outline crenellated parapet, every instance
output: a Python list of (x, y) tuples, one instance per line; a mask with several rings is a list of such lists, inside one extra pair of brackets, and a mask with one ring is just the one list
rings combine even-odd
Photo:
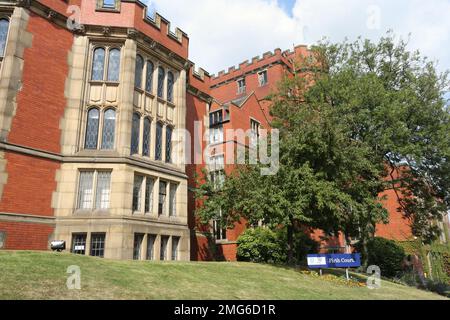
[(205, 101), (209, 102), (213, 99), (210, 94), (211, 76), (207, 71), (202, 68), (196, 66), (193, 62), (189, 61), (188, 66), (189, 70), (188, 75), (188, 84), (189, 82), (188, 88), (188, 92), (200, 98)]
[(214, 86), (222, 84), (222, 83), (234, 80), (247, 74), (251, 74), (277, 63), (283, 63), (289, 68), (293, 68), (293, 62), (298, 54), (305, 54), (308, 50), (307, 46), (303, 45), (298, 45), (292, 50), (287, 50), (283, 51), (278, 48), (272, 51), (268, 51), (260, 56), (256, 56), (249, 60), (242, 61), (238, 66), (232, 66), (227, 69), (227, 71), (223, 70), (216, 75), (211, 75), (211, 85)]

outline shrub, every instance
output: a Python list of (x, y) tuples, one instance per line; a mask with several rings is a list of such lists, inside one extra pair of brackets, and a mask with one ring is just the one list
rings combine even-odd
[[(374, 238), (369, 240), (367, 245), (368, 253), (368, 265), (376, 265), (380, 267), (383, 276), (388, 277), (394, 277), (400, 274), (403, 269), (402, 265), (405, 258), (405, 252), (403, 248), (393, 241), (382, 238)], [(361, 250), (360, 245), (357, 250)]]
[(277, 236), (277, 234), (269, 229), (263, 228), (257, 228), (253, 229), (247, 229), (239, 238), (237, 244), (238, 244), (237, 255), (238, 261), (242, 261), (260, 263), (282, 263), (286, 261), (286, 256), (284, 250), (284, 246)]

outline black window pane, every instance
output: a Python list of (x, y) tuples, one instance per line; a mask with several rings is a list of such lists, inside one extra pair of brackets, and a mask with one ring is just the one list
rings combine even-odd
[(104, 69), (105, 53), (105, 49), (103, 48), (96, 48), (94, 52), (93, 62), (92, 67), (92, 80), (97, 81), (102, 81), (104, 76)]
[(167, 183), (163, 181), (160, 181), (159, 184), (159, 190), (158, 209), (158, 215), (163, 215), (165, 212), (165, 206), (167, 190)]
[(158, 122), (156, 127), (156, 131), (155, 158), (157, 160), (162, 160), (162, 124)]
[(144, 235), (142, 234), (135, 234), (134, 239), (134, 245), (133, 256), (133, 260), (140, 260), (141, 256), (142, 242), (143, 244)]
[(104, 257), (105, 243), (105, 234), (92, 234), (91, 237), (91, 253), (90, 255), (95, 257), (99, 257), (103, 258)]
[(89, 110), (86, 128), (85, 149), (97, 149), (98, 140), (99, 118), (99, 110), (94, 108), (94, 109)]
[(102, 149), (106, 150), (110, 150), (114, 149), (115, 131), (116, 118), (116, 114), (115, 110), (111, 109), (110, 109), (105, 112), (104, 117), (103, 129), (102, 136)]
[(143, 140), (143, 156), (149, 157), (150, 155), (150, 151), (151, 131), (151, 123), (150, 119), (146, 118), (144, 121)]
[(165, 70), (161, 67), (159, 67), (158, 72), (158, 96), (159, 98), (163, 98), (164, 94), (164, 88)]
[(132, 126), (131, 143), (131, 155), (138, 154), (139, 152), (139, 143), (140, 123), (140, 118), (139, 114), (134, 113), (136, 114), (133, 114)]
[(167, 128), (166, 126), (166, 162), (170, 163), (171, 161), (172, 163), (172, 128), (168, 126)]
[(135, 87), (140, 88), (142, 88), (142, 82), (143, 64), (143, 58), (139, 55), (137, 55), (136, 60), (135, 80)]
[(141, 210), (141, 193), (143, 181), (143, 177), (141, 176), (135, 176), (133, 190), (133, 199), (132, 208), (134, 212), (142, 211)]
[(72, 245), (71, 252), (75, 254), (85, 255), (86, 251), (86, 243), (87, 235), (85, 234), (74, 234), (72, 237)]
[(146, 86), (145, 90), (148, 92), (152, 92), (153, 86), (153, 79), (154, 65), (151, 61), (147, 61), (146, 80)]
[(167, 251), (168, 247), (169, 237), (165, 236), (162, 236), (161, 238), (161, 242), (160, 259), (162, 261), (167, 260)]

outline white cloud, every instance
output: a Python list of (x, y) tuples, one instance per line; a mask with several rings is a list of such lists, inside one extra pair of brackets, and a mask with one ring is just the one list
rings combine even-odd
[[(411, 49), (420, 49), (422, 53), (433, 59), (439, 59), (441, 68), (450, 69), (450, 21), (448, 17), (450, 12), (450, 0), (399, 0), (395, 1), (383, 0), (297, 0), (292, 13), (287, 14), (277, 0), (171, 0), (152, 0), (157, 10), (171, 22), (189, 34), (190, 38), (190, 59), (200, 66), (214, 73), (278, 47), (289, 50), (295, 44), (311, 44), (326, 36), (333, 41), (340, 41), (347, 37), (354, 40), (359, 35), (376, 40), (389, 29), (393, 29), (396, 34), (406, 37), (411, 33)], [(378, 24), (377, 13), (379, 11), (379, 28), (372, 28)]]

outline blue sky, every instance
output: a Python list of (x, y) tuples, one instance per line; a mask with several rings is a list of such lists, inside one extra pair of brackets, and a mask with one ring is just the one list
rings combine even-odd
[(297, 0), (279, 0), (278, 2), (279, 4), (288, 15), (291, 16), (293, 15), (293, 9), (295, 5), (296, 1)]
[(378, 39), (391, 29), (399, 36), (407, 39), (410, 33), (410, 49), (418, 49), (425, 55), (434, 60), (439, 60), (440, 70), (450, 69), (450, 0), (311, 0), (143, 0), (151, 3), (159, 13), (172, 22), (172, 27), (178, 26), (190, 36), (190, 59), (210, 72), (214, 73), (276, 48), (289, 49), (298, 44), (312, 44), (325, 37), (333, 41), (343, 41), (346, 37), (352, 40), (360, 36), (374, 40)]

